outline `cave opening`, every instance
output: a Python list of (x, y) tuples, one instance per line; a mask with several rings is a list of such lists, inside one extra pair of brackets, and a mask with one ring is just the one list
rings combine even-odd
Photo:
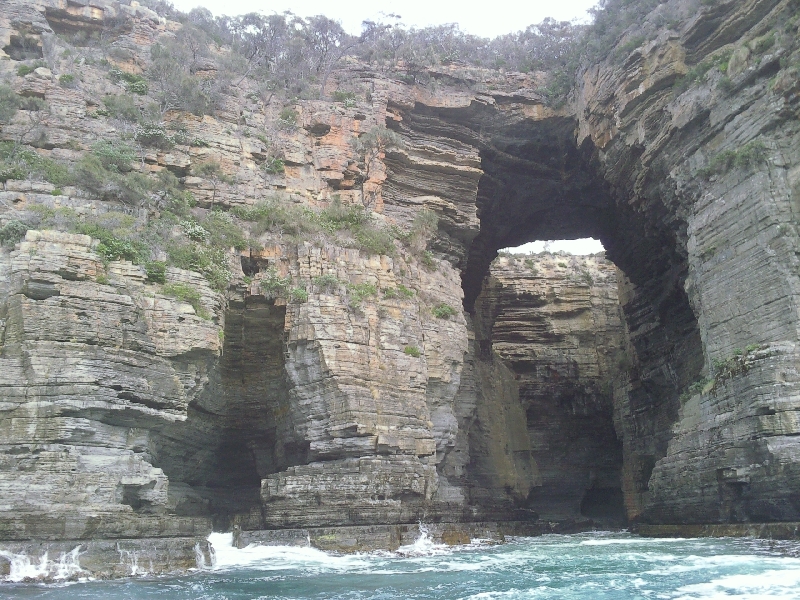
[[(468, 107), (432, 107), (417, 103), (397, 127), (411, 140), (438, 135), (464, 154), (463, 147), (477, 148), (481, 172), (477, 185), (477, 230), (472, 238), (457, 237), (448, 218), (442, 224), (433, 248), (461, 268), (465, 310), (474, 324), (478, 360), (491, 361), (498, 357), (511, 371), (519, 387), (519, 398), (526, 415), (532, 453), (541, 474), (541, 485), (532, 487), (523, 504), (541, 517), (639, 518), (647, 502), (651, 465), (664, 456), (680, 406), (679, 393), (700, 375), (704, 362), (698, 324), (685, 287), (687, 272), (685, 225), (678, 213), (666, 206), (674, 192), (662, 180), (634, 181), (630, 163), (639, 155), (607, 156), (588, 139), (578, 144), (576, 119), (556, 114), (534, 119), (522, 100), (511, 98), (493, 105), (473, 101)], [(606, 258), (587, 266), (585, 256), (556, 259), (543, 272), (562, 270), (558, 286), (525, 273), (524, 260), (497, 266), (499, 251), (539, 240), (572, 240), (590, 238), (601, 241)], [(412, 174), (408, 164), (392, 163), (396, 185), (408, 187)], [(582, 337), (558, 325), (583, 319), (595, 320)], [(439, 184), (436, 190), (457, 204), (461, 188)], [(604, 321), (597, 316), (597, 292), (606, 304)], [(616, 180), (607, 178), (607, 165), (615, 161)], [(581, 308), (559, 316), (560, 309), (583, 303)], [(647, 211), (641, 208), (645, 194), (654, 198)], [(609, 328), (608, 315), (616, 315), (618, 329)], [(591, 282), (581, 273), (604, 273)]]

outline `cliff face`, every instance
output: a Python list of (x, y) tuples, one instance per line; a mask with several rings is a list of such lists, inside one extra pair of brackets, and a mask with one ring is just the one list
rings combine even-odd
[(543, 519), (554, 520), (583, 516), (620, 522), (625, 520), (621, 487), (622, 445), (615, 431), (613, 400), (625, 394), (613, 386), (621, 379), (620, 357), (624, 350), (624, 332), (617, 297), (617, 275), (613, 265), (598, 256), (539, 255), (528, 257), (500, 257), (494, 261), (476, 303), (476, 334), (484, 348), (492, 348), (496, 360), (500, 359), (512, 370), (519, 389), (519, 400), (526, 413), (527, 432), (531, 442), (531, 453), (541, 471), (541, 485), (532, 490), (525, 503)]
[[(430, 70), (431, 84), (414, 84), (354, 64), (333, 73), (330, 85), (355, 90), (353, 101), (304, 100), (282, 107), (246, 78), (226, 92), (213, 117), (166, 110), (163, 122), (181, 134), (169, 147), (144, 146), (130, 169), (152, 177), (171, 172), (197, 202), (180, 221), (166, 221), (164, 205), (137, 206), (69, 184), (59, 188), (38, 176), (8, 176), (0, 193), (0, 224), (37, 223), (18, 244), (0, 248), (0, 537), (10, 553), (98, 539), (171, 538), (173, 562), (155, 562), (155, 570), (193, 563), (211, 527), (247, 530), (482, 520), (643, 519), (658, 523), (800, 520), (796, 400), (797, 289), (798, 91), (793, 46), (762, 41), (783, 22), (796, 31), (796, 6), (787, 0), (703, 4), (670, 0), (647, 17), (655, 34), (622, 57), (619, 51), (582, 73), (572, 102), (557, 111), (543, 104), (536, 77), (449, 66)], [(101, 141), (130, 135), (130, 124), (103, 111), (98, 98), (125, 94), (125, 82), (84, 47), (71, 47), (62, 36), (117, 23), (108, 55), (123, 72), (140, 73), (150, 59), (140, 49), (173, 36), (181, 27), (145, 9), (102, 0), (79, 2), (10, 2), (0, 25), (1, 69), (19, 97), (44, 99), (47, 110), (21, 110), (2, 132), (44, 159), (74, 166)], [(144, 266), (110, 258), (107, 241), (56, 231), (87, 222), (115, 231), (158, 232), (169, 244), (214, 231), (191, 229), (206, 219), (238, 228), (246, 240), (229, 243), (211, 265), (194, 260), (196, 271), (169, 267), (157, 283)], [(497, 250), (529, 240), (591, 236), (601, 238), (616, 268), (598, 257), (496, 257)], [(352, 206), (368, 208), (372, 230), (346, 230), (314, 216)], [(398, 140), (366, 156), (357, 142), (385, 125)], [(17, 75), (19, 61), (45, 58), (49, 67)], [(249, 226), (257, 208), (283, 226)], [(210, 283), (221, 268), (231, 280), (215, 290)], [(61, 76), (80, 69), (80, 82), (67, 86)], [(264, 168), (275, 155), (283, 156), (284, 170)], [(418, 226), (433, 213), (438, 223), (429, 232)], [(220, 172), (199, 169), (213, 158)]]

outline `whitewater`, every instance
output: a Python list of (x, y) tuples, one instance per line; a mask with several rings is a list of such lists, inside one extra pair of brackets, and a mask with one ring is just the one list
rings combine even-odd
[(249, 546), (240, 550), (231, 546), (232, 534), (214, 533), (208, 538), (213, 548), (214, 562), (182, 577), (148, 577), (144, 569), (141, 577), (114, 581), (93, 581), (80, 577), (79, 552), (75, 552), (64, 569), (71, 580), (52, 584), (16, 583), (12, 580), (36, 574), (37, 561), (19, 559), (5, 583), (0, 584), (0, 597), (53, 600), (70, 599), (108, 600), (171, 599), (179, 600), (302, 599), (454, 599), (644, 599), (800, 599), (800, 543), (745, 539), (649, 539), (626, 533), (597, 532), (512, 539), (498, 546), (479, 539), (462, 546), (450, 547), (431, 543), (424, 531), (416, 543), (394, 551), (339, 556), (309, 547)]

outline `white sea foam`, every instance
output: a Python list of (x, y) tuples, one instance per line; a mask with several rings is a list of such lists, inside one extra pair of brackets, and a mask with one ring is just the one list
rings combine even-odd
[(327, 571), (342, 571), (367, 567), (371, 564), (359, 555), (349, 555), (343, 556), (331, 554), (311, 547), (283, 546), (268, 546), (252, 544), (240, 549), (233, 546), (233, 533), (213, 533), (209, 535), (208, 540), (213, 549), (212, 556), (212, 569), (228, 569), (240, 567), (248, 567), (266, 570), (301, 569), (311, 569)]
[(28, 580), (62, 580), (71, 578), (85, 571), (80, 566), (80, 545), (69, 552), (60, 553), (57, 559), (50, 560), (49, 553), (45, 551), (40, 557), (32, 557), (24, 553), (14, 553), (0, 548), (0, 557), (4, 558), (10, 562), (9, 574), (3, 579), (8, 582), (18, 582)]
[(733, 596), (746, 600), (768, 599), (797, 600), (800, 596), (800, 567), (795, 569), (771, 570), (756, 574), (742, 574), (730, 575), (718, 578), (706, 583), (700, 583), (683, 586), (677, 589), (676, 600), (711, 599), (728, 599)]
[(615, 538), (613, 539), (596, 539), (584, 540), (580, 542), (580, 545), (587, 546), (621, 545), (646, 545), (666, 543), (684, 542), (688, 541), (684, 538), (659, 538), (655, 539), (651, 538)]
[(396, 552), (400, 556), (417, 557), (432, 556), (451, 553), (453, 549), (445, 544), (437, 544), (432, 541), (428, 527), (422, 523), (419, 523), (420, 534), (413, 544), (411, 544), (399, 547)]

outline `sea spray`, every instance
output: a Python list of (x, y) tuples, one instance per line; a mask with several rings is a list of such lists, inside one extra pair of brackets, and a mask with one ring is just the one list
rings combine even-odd
[(26, 553), (14, 553), (0, 548), (0, 557), (9, 561), (9, 573), (4, 580), (8, 582), (60, 580), (71, 580), (86, 572), (80, 566), (81, 545), (68, 552), (60, 552), (56, 560), (49, 560), (50, 553), (46, 550), (41, 556), (32, 558)]
[[(519, 600), (577, 600), (605, 598), (615, 600), (658, 598), (665, 600), (756, 599), (800, 600), (800, 559), (793, 553), (800, 549), (799, 542), (784, 542), (776, 548), (775, 542), (746, 539), (645, 539), (625, 533), (596, 532), (570, 535), (547, 535), (531, 538), (514, 538), (505, 544), (444, 547), (434, 543), (426, 526), (422, 528), (415, 542), (394, 553), (387, 552), (341, 556), (306, 547), (266, 546), (234, 547), (231, 534), (212, 534), (208, 541), (218, 557), (216, 564), (183, 577), (154, 577), (30, 588), (25, 584), (5, 584), (0, 589), (2, 596), (36, 596), (37, 600), (148, 600), (158, 598), (173, 600), (246, 600), (263, 597), (279, 600), (322, 598), (329, 600), (387, 600), (435, 598), (439, 600), (488, 599)], [(41, 560), (36, 555), (28, 563), (33, 570), (41, 569)]]
[(286, 546), (274, 546), (251, 544), (243, 548), (236, 548), (233, 544), (233, 533), (213, 533), (208, 536), (209, 544), (213, 550), (213, 570), (226, 570), (245, 567), (267, 570), (275, 570), (297, 568), (318, 572), (325, 571), (342, 571), (361, 565), (367, 565), (362, 555), (350, 555), (342, 556), (329, 553), (310, 547)]

